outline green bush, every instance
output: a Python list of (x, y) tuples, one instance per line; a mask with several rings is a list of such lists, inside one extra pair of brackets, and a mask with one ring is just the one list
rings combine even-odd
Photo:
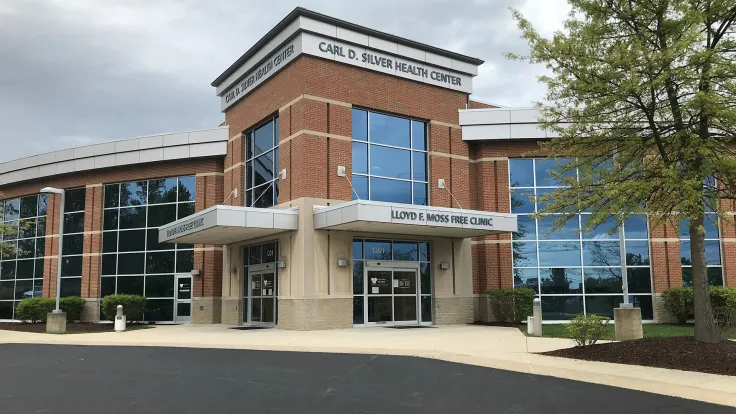
[(16, 319), (20, 320), (25, 323), (36, 323), (45, 322), (48, 313), (53, 311), (55, 307), (55, 298), (48, 298), (36, 297), (34, 298), (27, 298), (22, 300), (17, 306), (15, 313)]
[(728, 315), (736, 313), (736, 288), (731, 287), (727, 288), (721, 287), (711, 287), (710, 291), (711, 297), (711, 304), (712, 302), (714, 316), (718, 318), (722, 315)]
[(566, 327), (569, 337), (575, 342), (576, 346), (587, 346), (595, 344), (604, 334), (607, 326), (610, 320), (609, 318), (597, 315), (585, 315), (579, 314), (566, 325)]
[(142, 321), (146, 300), (143, 296), (135, 295), (116, 294), (114, 295), (108, 295), (102, 299), (102, 310), (106, 319), (113, 321), (116, 315), (118, 305), (122, 305), (127, 322), (138, 322)]
[[(693, 291), (692, 287), (679, 287), (666, 290), (662, 295), (663, 305), (666, 311), (671, 315), (677, 319), (678, 323), (683, 324), (694, 317), (694, 304)], [(713, 313), (716, 318), (726, 317), (736, 313), (736, 288), (732, 287), (710, 287), (711, 302), (713, 309)]]
[(504, 323), (516, 323), (524, 321), (533, 314), (533, 301), (536, 294), (534, 290), (526, 288), (510, 288), (506, 289), (489, 290), (488, 294), (490, 301), (490, 306), (496, 321)]
[(693, 292), (692, 288), (686, 287), (675, 287), (667, 290), (662, 293), (663, 307), (671, 316), (677, 319), (678, 323), (683, 324), (693, 317), (694, 302), (693, 301)]
[(84, 307), (85, 301), (83, 298), (74, 296), (72, 297), (66, 297), (60, 299), (60, 309), (67, 314), (67, 322), (73, 322), (81, 319), (81, 315)]

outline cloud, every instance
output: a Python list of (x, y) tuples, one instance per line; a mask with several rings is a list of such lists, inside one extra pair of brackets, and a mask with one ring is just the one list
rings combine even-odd
[(105, 0), (29, 0), (0, 3), (0, 112), (0, 161), (73, 146), (156, 133), (212, 127), (220, 124), (224, 118), (219, 109), (219, 101), (209, 83), (297, 5), (348, 21), (485, 60), (474, 82), (474, 97), (499, 104), (525, 106), (543, 97), (543, 88), (535, 80), (543, 69), (522, 63), (505, 61), (503, 52), (525, 53), (527, 47), (510, 18), (509, 6), (517, 7), (546, 33), (556, 30), (568, 9), (563, 0), (484, 0), (468, 1), (446, 0), (384, 0), (362, 1), (326, 0), (262, 2), (226, 0)]

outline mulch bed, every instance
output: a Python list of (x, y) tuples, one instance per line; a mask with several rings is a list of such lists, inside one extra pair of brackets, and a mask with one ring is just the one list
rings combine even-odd
[(584, 347), (577, 347), (546, 352), (542, 354), (544, 355), (594, 361), (646, 366), (725, 375), (736, 376), (736, 341), (724, 341), (714, 344), (696, 342), (693, 337), (670, 337), (668, 338), (647, 338), (638, 340), (600, 344)]
[[(103, 324), (97, 323), (71, 323), (67, 322), (67, 333), (77, 333), (100, 332), (110, 332), (114, 331), (114, 324), (110, 323)], [(46, 333), (46, 323), (40, 323), (30, 324), (13, 322), (0, 322), (0, 330), (6, 330), (27, 332), (36, 333)], [(128, 328), (132, 327), (129, 323)]]

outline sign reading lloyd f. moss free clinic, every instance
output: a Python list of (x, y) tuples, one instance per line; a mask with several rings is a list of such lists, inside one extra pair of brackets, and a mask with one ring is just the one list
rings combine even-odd
[(484, 228), (493, 229), (493, 218), (480, 215), (460, 213), (448, 213), (440, 210), (436, 211), (429, 210), (425, 211), (416, 211), (409, 209), (405, 210), (401, 209), (393, 208), (391, 212), (391, 221), (399, 223), (435, 226), (458, 227), (471, 226), (475, 228)]

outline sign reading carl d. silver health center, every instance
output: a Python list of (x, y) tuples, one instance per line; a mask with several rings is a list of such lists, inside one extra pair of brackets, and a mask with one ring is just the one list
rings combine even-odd
[(307, 54), (416, 81), (472, 94), (472, 75), (418, 61), (419, 55), (414, 59), (387, 53), (371, 48), (352, 44), (306, 32), (302, 32), (269, 55), (221, 93), (221, 107), (223, 111), (241, 99), (300, 55)]

